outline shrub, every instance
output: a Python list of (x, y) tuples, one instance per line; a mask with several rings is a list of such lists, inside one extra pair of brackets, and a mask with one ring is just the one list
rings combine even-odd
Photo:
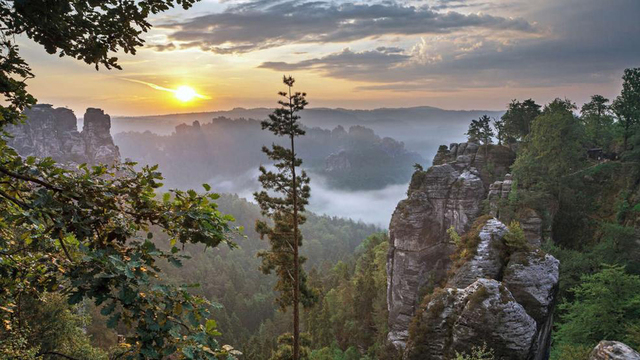
[(495, 358), (493, 349), (488, 349), (486, 343), (479, 347), (472, 347), (471, 354), (461, 353), (456, 352), (455, 360), (494, 360)]
[(451, 226), (448, 230), (447, 228), (447, 233), (451, 241), (455, 244), (456, 248), (461, 246), (461, 238), (459, 234), (458, 234), (453, 226)]
[(520, 223), (516, 220), (512, 220), (508, 227), (508, 232), (504, 236), (504, 241), (511, 251), (526, 250), (528, 247), (528, 243), (523, 230)]

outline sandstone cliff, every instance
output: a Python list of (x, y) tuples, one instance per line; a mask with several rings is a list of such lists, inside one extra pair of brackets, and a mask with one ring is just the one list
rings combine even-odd
[[(390, 223), (390, 248), (387, 267), (388, 277), (389, 339), (397, 348), (404, 349), (404, 357), (408, 359), (447, 359), (484, 343), (494, 350), (498, 359), (544, 359), (547, 353), (555, 295), (557, 290), (559, 261), (539, 250), (543, 232), (541, 219), (534, 210), (524, 217), (519, 216), (527, 241), (517, 248), (503, 240), (508, 228), (496, 218), (496, 199), (508, 197), (512, 182), (507, 172), (514, 159), (513, 151), (501, 146), (481, 147), (471, 142), (440, 147), (431, 169), (415, 172), (408, 191), (408, 198), (399, 203)], [(454, 244), (446, 232), (450, 227), (463, 236), (464, 244)], [(489, 215), (480, 217), (484, 204)]]
[[(408, 197), (399, 203), (392, 217), (390, 225), (390, 248), (387, 262), (389, 322), (390, 329), (389, 338), (395, 345), (403, 347), (408, 337), (408, 327), (424, 289), (433, 288), (445, 279), (454, 247), (446, 234), (446, 230), (453, 226), (458, 233), (464, 233), (479, 214), (490, 184), (506, 172), (509, 165), (514, 161), (515, 155), (507, 148), (497, 146), (481, 147), (475, 143), (460, 143), (441, 147), (434, 159), (434, 165), (426, 171), (418, 171), (413, 176), (407, 193)], [(495, 175), (486, 169), (491, 167)]]
[(24, 123), (9, 127), (7, 131), (14, 136), (8, 142), (21, 156), (34, 156), (39, 158), (50, 157), (60, 163), (71, 166), (82, 163), (93, 164), (109, 164), (121, 160), (118, 148), (114, 143), (110, 133), (111, 123), (110, 117), (100, 109), (88, 108), (84, 116), (84, 127), (81, 133), (77, 128), (77, 120), (72, 110), (64, 108), (55, 108), (47, 104), (38, 104), (25, 111), (26, 119)]

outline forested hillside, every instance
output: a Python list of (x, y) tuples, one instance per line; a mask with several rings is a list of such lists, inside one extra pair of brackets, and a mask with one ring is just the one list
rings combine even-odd
[[(309, 260), (304, 264), (321, 299), (320, 305), (303, 314), (312, 339), (311, 347), (323, 354), (338, 352), (351, 347), (367, 348), (375, 344), (372, 354), (383, 344), (386, 333), (386, 285), (385, 268), (387, 239), (381, 230), (371, 225), (333, 217), (308, 214), (308, 221), (303, 227), (304, 243), (302, 254)], [(290, 313), (280, 313), (275, 303), (274, 276), (265, 276), (259, 271), (260, 259), (255, 255), (266, 248), (266, 242), (260, 240), (253, 228), (260, 215), (258, 206), (234, 195), (222, 195), (218, 200), (220, 210), (234, 214), (236, 225), (244, 227), (245, 231), (233, 239), (239, 247), (234, 249), (224, 248), (206, 249), (202, 246), (185, 246), (184, 254), (189, 257), (179, 268), (169, 264), (162, 265), (170, 282), (177, 284), (196, 282), (200, 284), (193, 292), (220, 305), (213, 313), (221, 333), (221, 342), (242, 350), (245, 359), (268, 359), (276, 347), (277, 337), (272, 335), (288, 332), (290, 324)], [(104, 349), (116, 345), (118, 331), (107, 329), (97, 311), (93, 311), (94, 318), (87, 333)], [(154, 240), (159, 248), (169, 249), (167, 238), (158, 233)], [(365, 334), (361, 330), (365, 325), (372, 330)]]
[[(282, 139), (275, 138), (260, 129), (260, 120), (232, 119), (219, 117), (202, 124), (195, 122), (191, 125), (182, 124), (176, 127), (174, 134), (162, 136), (149, 132), (140, 133), (132, 132), (115, 134), (114, 140), (123, 156), (144, 164), (159, 164), (159, 169), (166, 175), (168, 187), (193, 188), (204, 182), (211, 182), (216, 191), (216, 183), (233, 180), (235, 192), (253, 186), (253, 176), (259, 165), (266, 162), (259, 149), (274, 142), (282, 144)], [(414, 163), (423, 161), (419, 154), (407, 150), (402, 142), (375, 134), (371, 129), (361, 126), (353, 126), (347, 129), (339, 125), (331, 130), (309, 128), (306, 135), (300, 139), (299, 153), (307, 169), (326, 178), (330, 186), (352, 190), (367, 189), (380, 189), (391, 184), (402, 184), (409, 180)]]
[[(74, 1), (0, 1), (0, 338), (1, 360), (640, 360), (640, 66), (640, 4), (637, 0), (507, 1), (503, 0), (404, 2), (398, 0), (348, 1), (200, 1), (196, 0)], [(505, 111), (451, 111), (423, 105), (428, 103), (467, 109), (506, 105)], [(166, 115), (118, 118), (115, 142), (109, 113), (162, 114)], [(336, 216), (375, 220), (382, 226)], [(80, 128), (76, 113), (86, 107)], [(347, 104), (374, 110), (342, 109)], [(99, 72), (75, 67), (81, 62)]]

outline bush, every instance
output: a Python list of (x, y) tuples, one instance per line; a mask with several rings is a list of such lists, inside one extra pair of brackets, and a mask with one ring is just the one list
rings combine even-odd
[(529, 246), (523, 230), (520, 223), (516, 220), (512, 220), (508, 227), (508, 232), (504, 236), (504, 241), (511, 251), (526, 250)]
[(472, 347), (471, 354), (461, 353), (456, 352), (456, 356), (455, 360), (494, 360), (495, 358), (493, 349), (488, 349), (486, 343), (479, 347)]

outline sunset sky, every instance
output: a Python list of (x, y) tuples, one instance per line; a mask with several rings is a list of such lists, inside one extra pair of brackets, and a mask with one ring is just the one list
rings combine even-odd
[[(566, 97), (580, 104), (593, 94), (600, 93), (610, 98), (619, 93), (623, 68), (640, 66), (640, 0), (437, 0), (415, 1), (366, 1), (362, 2), (299, 0), (216, 1), (203, 0), (188, 11), (176, 9), (152, 18), (154, 28), (144, 36), (147, 45), (134, 56), (120, 54), (122, 70), (99, 70), (75, 60), (46, 54), (43, 49), (23, 39), (19, 40), (22, 54), (31, 65), (36, 77), (28, 81), (29, 89), (41, 102), (70, 107), (80, 116), (86, 107), (100, 107), (112, 115), (137, 115), (218, 110), (240, 107), (274, 106), (282, 74), (292, 74), (297, 80), (297, 87), (307, 92), (312, 107), (376, 108), (427, 105), (450, 109), (503, 109), (510, 99), (532, 97), (542, 104), (556, 97)], [(185, 85), (196, 92), (192, 101), (180, 102), (171, 91)]]

